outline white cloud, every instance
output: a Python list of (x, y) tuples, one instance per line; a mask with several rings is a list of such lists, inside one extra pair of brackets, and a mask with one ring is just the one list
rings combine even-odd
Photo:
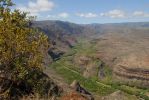
[(80, 17), (89, 18), (94, 18), (98, 16), (97, 14), (91, 13), (77, 13), (76, 15)]
[(133, 14), (134, 17), (149, 17), (149, 13), (142, 11), (135, 11)]
[(114, 18), (125, 18), (126, 17), (126, 13), (125, 12), (121, 10), (115, 9), (116, 10), (112, 10), (108, 12), (102, 13), (100, 13), (100, 16), (106, 17), (105, 16), (107, 17)]
[(47, 18), (56, 18), (58, 16), (52, 15), (47, 15), (46, 19)]
[(68, 18), (69, 16), (69, 14), (64, 12), (65, 13), (60, 13), (58, 16), (62, 18)]
[(16, 7), (16, 8), (21, 10), (22, 11), (26, 12), (30, 12), (31, 15), (37, 15), (41, 12), (44, 12), (52, 10), (54, 6), (55, 6), (53, 2), (48, 0), (34, 0), (34, 3), (33, 1), (29, 1), (28, 3), (29, 4), (25, 6), (23, 5), (24, 6), (21, 5)]
[(64, 19), (69, 17), (69, 14), (65, 12), (62, 13), (54, 15), (47, 15), (47, 18), (57, 19), (64, 18)]

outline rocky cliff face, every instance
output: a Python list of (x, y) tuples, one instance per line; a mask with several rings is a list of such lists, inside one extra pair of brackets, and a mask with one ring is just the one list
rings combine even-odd
[(140, 87), (149, 87), (149, 63), (148, 59), (149, 61), (149, 56), (146, 54), (143, 55), (141, 52), (137, 54), (131, 54), (125, 57), (120, 61), (119, 60), (119, 64), (118, 62), (116, 66), (115, 64), (114, 71), (115, 77), (121, 81), (122, 81), (130, 85), (134, 85)]
[(111, 32), (112, 33), (105, 34), (100, 37), (100, 40), (97, 40), (98, 53), (101, 59), (113, 68), (114, 78), (118, 79), (121, 82), (123, 82), (130, 85), (134, 85), (140, 87), (149, 87), (149, 81), (148, 83), (149, 73), (149, 50), (148, 46), (149, 44), (148, 37), (149, 39), (148, 29), (128, 29), (128, 33), (118, 33), (120, 32), (115, 33)]

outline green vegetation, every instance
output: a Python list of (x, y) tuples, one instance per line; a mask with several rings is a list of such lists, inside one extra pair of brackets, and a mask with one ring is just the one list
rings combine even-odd
[(81, 41), (73, 48), (67, 53), (59, 60), (53, 63), (50, 67), (51, 67), (56, 70), (57, 74), (58, 73), (64, 77), (65, 81), (70, 84), (71, 83), (75, 80), (78, 80), (82, 86), (91, 92), (92, 92), (102, 95), (106, 95), (111, 93), (117, 90), (120, 90), (130, 95), (135, 95), (138, 97), (140, 97), (146, 100), (149, 100), (149, 98), (144, 94), (148, 92), (148, 90), (139, 89), (135, 87), (128, 86), (124, 84), (122, 84), (113, 80), (112, 77), (112, 69), (108, 66), (104, 64), (103, 71), (105, 73), (105, 77), (103, 79), (99, 79), (98, 77), (98, 73), (100, 70), (101, 69), (97, 69), (97, 74), (95, 74), (95, 76), (89, 78), (85, 78), (83, 77), (81, 67), (79, 67), (79, 65), (74, 63), (74, 59), (77, 55), (77, 57), (82, 56), (88, 56), (92, 58), (93, 58), (90, 62), (91, 63), (96, 63), (92, 65), (100, 66), (99, 65), (103, 62), (98, 59), (94, 59), (94, 55), (96, 52), (96, 48), (94, 44), (89, 43), (89, 41), (84, 41), (84, 39), (81, 43)]
[(16, 100), (20, 97), (24, 96), (25, 95), (30, 95), (36, 93), (40, 95), (48, 95), (48, 92), (52, 93), (49, 95), (55, 94), (59, 94), (56, 92), (59, 92), (58, 87), (42, 72), (43, 60), (44, 56), (47, 51), (49, 47), (48, 37), (34, 29), (30, 26), (32, 22), (33, 17), (27, 17), (27, 14), (19, 11), (18, 10), (10, 11), (12, 10), (8, 8), (14, 4), (9, 0), (0, 0), (0, 89), (0, 99), (8, 100), (11, 99)]
[(80, 40), (78, 44), (74, 47), (72, 51), (78, 52), (76, 53), (82, 55), (92, 56), (96, 51), (95, 45), (90, 43), (89, 41), (83, 39), (81, 40)]
[[(86, 55), (86, 56), (90, 56), (90, 57), (94, 54), (95, 50), (94, 46), (89, 43), (90, 42), (85, 41), (84, 40), (82, 44), (82, 42), (78, 43), (78, 45), (76, 46), (62, 57), (61, 58), (61, 59), (53, 63), (50, 67), (51, 67), (56, 70), (56, 72), (60, 74), (65, 80), (66, 82), (70, 84), (75, 80), (79, 81), (80, 84), (86, 89), (90, 91), (99, 95), (106, 95), (111, 93), (115, 91), (115, 89), (107, 85), (97, 82), (97, 81), (96, 77), (90, 78), (84, 78), (81, 73), (82, 73), (82, 71), (78, 66), (78, 65), (73, 62), (75, 56)], [(95, 61), (91, 62), (94, 63), (98, 65), (101, 62)]]
[(67, 67), (63, 65), (58, 62), (54, 63), (52, 66), (57, 72), (58, 73), (61, 75), (65, 78), (67, 83), (71, 84), (74, 80), (78, 80), (82, 86), (86, 88), (88, 90), (92, 92), (97, 93), (101, 95), (105, 95), (111, 93), (115, 91), (116, 90), (108, 86), (99, 84), (94, 80), (85, 78), (80, 74), (78, 72), (68, 68)]

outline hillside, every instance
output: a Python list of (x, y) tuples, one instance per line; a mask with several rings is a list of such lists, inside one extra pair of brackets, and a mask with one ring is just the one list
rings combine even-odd
[[(110, 97), (102, 97), (105, 96), (110, 96), (109, 94), (114, 95), (110, 93), (112, 93), (117, 90), (117, 89), (126, 93), (127, 94), (132, 95), (132, 94), (142, 98), (148, 98), (146, 94), (148, 94), (148, 85), (149, 87), (148, 78), (148, 55), (149, 49), (148, 47), (149, 43), (148, 38), (149, 40), (149, 23), (145, 22), (133, 23), (127, 23), (105, 24), (89, 24), (85, 25), (75, 24), (67, 22), (57, 21), (43, 21), (39, 22), (34, 22), (34, 26), (45, 32), (49, 37), (51, 41), (54, 41), (54, 45), (52, 47), (49, 51), (55, 54), (62, 54), (50, 65), (51, 69), (57, 71), (54, 73), (59, 75), (58, 76), (64, 78), (64, 84), (67, 83), (66, 87), (75, 80), (79, 81), (79, 83), (89, 91), (94, 94), (95, 98), (109, 98)], [(81, 81), (86, 80), (90, 85)], [(72, 75), (74, 77), (68, 77)], [(130, 98), (134, 98), (131, 95)], [(101, 96), (99, 97), (97, 95), (97, 94)], [(117, 96), (121, 94), (117, 94), (116, 98)], [(136, 100), (135, 98), (131, 100)], [(93, 85), (94, 87), (89, 86)], [(133, 87), (137, 87), (137, 89)], [(108, 100), (110, 99), (105, 99)]]
[(148, 0), (141, 1), (139, 0), (113, 0), (109, 1), (101, 0), (91, 0), (85, 1), (81, 0), (0, 0), (0, 100), (149, 100), (149, 14), (147, 4), (149, 4)]

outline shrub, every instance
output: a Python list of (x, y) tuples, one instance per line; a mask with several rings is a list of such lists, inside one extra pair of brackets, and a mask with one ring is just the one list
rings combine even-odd
[(32, 20), (35, 17), (27, 17), (27, 14), (18, 10), (11, 11), (10, 6), (14, 5), (13, 4), (10, 0), (0, 0), (0, 93), (0, 97), (9, 98), (14, 99), (11, 97), (15, 96), (14, 98), (21, 96), (25, 94), (29, 94), (35, 92), (37, 92), (43, 94), (45, 93), (45, 90), (49, 89), (53, 86), (48, 84), (53, 84), (42, 71), (43, 59), (44, 56), (47, 51), (49, 46), (48, 37), (44, 35), (45, 34), (39, 32), (35, 29), (31, 28)]

